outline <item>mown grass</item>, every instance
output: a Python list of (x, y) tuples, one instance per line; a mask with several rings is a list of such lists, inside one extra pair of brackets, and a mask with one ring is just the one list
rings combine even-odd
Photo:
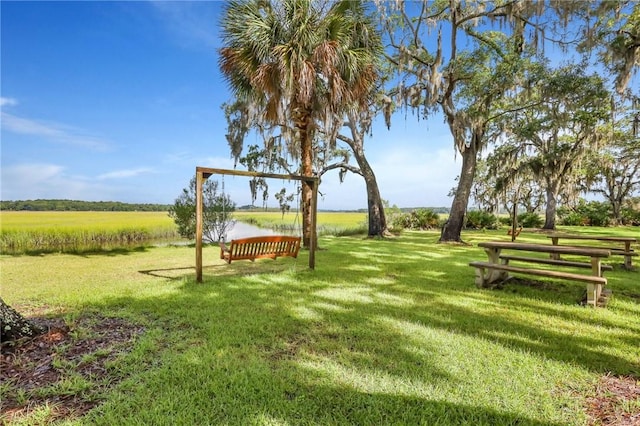
[(2, 211), (0, 215), (0, 252), (4, 254), (13, 254), (63, 252), (80, 252), (110, 249), (142, 245), (149, 240), (168, 238), (178, 238), (176, 226), (166, 212), (26, 212)]
[[(321, 237), (314, 272), (307, 269), (306, 251), (299, 258), (223, 264), (214, 248), (205, 248), (204, 284), (194, 283), (194, 249), (186, 247), (147, 248), (119, 253), (82, 255), (57, 254), (35, 257), (2, 257), (3, 299), (16, 306), (45, 306), (53, 313), (62, 311), (71, 318), (97, 311), (103, 315), (123, 317), (146, 325), (146, 335), (109, 367), (126, 379), (101, 395), (104, 403), (84, 417), (68, 424), (145, 424), (168, 425), (213, 424), (299, 425), (352, 424), (505, 425), (580, 425), (586, 422), (584, 403), (598, 377), (605, 374), (640, 376), (640, 272), (617, 269), (607, 273), (613, 296), (605, 310), (579, 306), (584, 284), (546, 280), (543, 286), (507, 284), (500, 290), (480, 290), (474, 286), (474, 272), (466, 263), (486, 256), (475, 244), (483, 240), (510, 238), (503, 231), (465, 232), (462, 236), (474, 246), (437, 244), (438, 232), (406, 232), (396, 238), (375, 241), (358, 237)], [(520, 240), (549, 243), (544, 235), (523, 232)], [(612, 230), (629, 236), (632, 230)]]

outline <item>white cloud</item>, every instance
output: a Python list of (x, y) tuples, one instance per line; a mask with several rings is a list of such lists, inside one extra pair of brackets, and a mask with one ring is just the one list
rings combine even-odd
[(65, 167), (55, 164), (37, 163), (3, 166), (1, 172), (2, 185), (1, 190), (1, 199), (6, 200), (45, 199), (65, 199), (98, 200), (108, 197), (112, 194), (111, 189), (95, 182), (88, 178), (69, 175)]
[(106, 173), (97, 176), (96, 179), (100, 180), (117, 179), (136, 177), (140, 175), (145, 174), (153, 173), (155, 171), (150, 168), (146, 168), (142, 168), (130, 169), (119, 170)]
[[(109, 144), (100, 138), (87, 134), (83, 130), (68, 126), (56, 123), (46, 123), (1, 112), (1, 121), (3, 130), (18, 134), (39, 137), (53, 142), (66, 144), (90, 149), (100, 151), (104, 151), (109, 148)], [(15, 105), (8, 101), (3, 98), (3, 105)]]
[(0, 107), (17, 105), (17, 100), (16, 100), (12, 98), (0, 97)]

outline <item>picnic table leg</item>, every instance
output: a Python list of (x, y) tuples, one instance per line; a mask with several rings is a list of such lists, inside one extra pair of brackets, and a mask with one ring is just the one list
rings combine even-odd
[[(596, 307), (599, 299), (600, 299), (602, 291), (602, 284), (598, 284), (588, 283), (587, 286), (587, 303), (592, 305)], [(602, 269), (601, 265), (602, 259), (598, 257), (591, 257), (592, 275), (602, 277)]]
[(587, 286), (587, 303), (588, 305), (592, 305), (593, 307), (597, 307), (597, 302), (599, 298), (599, 293), (601, 290), (601, 284), (588, 283)]
[(475, 281), (476, 285), (478, 288), (482, 288), (486, 287), (486, 284), (485, 269), (480, 267), (476, 267), (475, 270)]
[[(508, 278), (508, 272), (492, 269), (488, 269), (484, 277), (484, 285), (487, 285)], [(488, 261), (491, 263), (500, 264), (500, 255), (501, 249), (497, 248), (485, 248), (485, 253), (486, 251), (488, 257)]]

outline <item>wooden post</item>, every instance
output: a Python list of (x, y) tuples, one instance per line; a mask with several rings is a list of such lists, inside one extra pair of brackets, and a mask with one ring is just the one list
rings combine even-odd
[(625, 247), (624, 264), (624, 268), (628, 270), (633, 270), (632, 261), (632, 257), (630, 254), (632, 250), (631, 247), (631, 241), (625, 241)]
[[(557, 236), (553, 236), (551, 237), (552, 241), (552, 244), (555, 246), (559, 245), (559, 239)], [(559, 253), (553, 253), (551, 254), (550, 255), (551, 259), (558, 260), (562, 259), (561, 258)]]
[(311, 209), (311, 231), (310, 240), (309, 263), (309, 268), (314, 270), (315, 266), (315, 254), (317, 243), (317, 207), (318, 185), (318, 181), (307, 181), (306, 184), (311, 186), (312, 190)]
[(517, 216), (517, 201), (514, 200), (513, 209), (512, 229), (511, 236), (511, 240), (513, 243), (516, 239)]
[(196, 248), (196, 282), (202, 283), (202, 247), (203, 233), (202, 229), (203, 223), (203, 190), (204, 176), (202, 171), (198, 170), (196, 172)]
[[(597, 307), (602, 291), (602, 284), (597, 283), (595, 284), (587, 284), (587, 303)], [(591, 257), (592, 275), (602, 277), (602, 259), (599, 257)]]

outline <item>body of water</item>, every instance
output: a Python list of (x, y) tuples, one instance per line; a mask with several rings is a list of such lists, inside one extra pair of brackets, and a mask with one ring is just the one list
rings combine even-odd
[[(244, 238), (269, 235), (277, 235), (282, 234), (271, 229), (257, 227), (257, 226), (238, 221), (225, 235), (224, 242), (230, 242), (231, 240)], [(172, 240), (162, 240), (152, 241), (152, 245), (156, 246), (175, 245), (185, 245), (194, 244), (195, 240), (187, 240), (183, 239), (178, 241)]]

